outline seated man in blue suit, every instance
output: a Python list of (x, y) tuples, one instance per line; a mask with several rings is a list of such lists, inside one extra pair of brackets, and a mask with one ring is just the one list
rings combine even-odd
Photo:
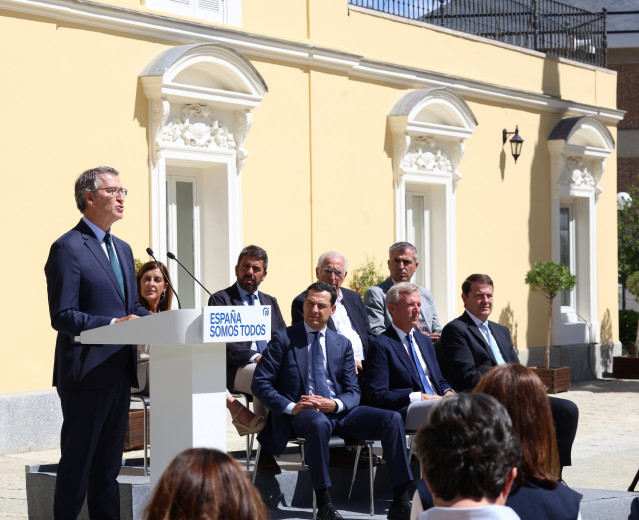
[(327, 327), (328, 320), (335, 310), (336, 293), (332, 286), (323, 282), (315, 282), (306, 290), (303, 310), (304, 322), (276, 331), (255, 372), (252, 388), (254, 394), (271, 409), (267, 425), (258, 436), (259, 441), (266, 450), (277, 455), (281, 453), (292, 435), (305, 437), (307, 461), (318, 504), (319, 518), (332, 520), (342, 518), (332, 503), (329, 493), (331, 482), (328, 472), (330, 436), (334, 434), (353, 439), (380, 439), (383, 447), (394, 495), (388, 514), (389, 519), (408, 519), (410, 515), (409, 487), (413, 480), (406, 454), (403, 421), (398, 413), (359, 405), (360, 391), (356, 377), (353, 351), (350, 341)]
[[(367, 388), (362, 361), (365, 359), (368, 350), (369, 340), (373, 338), (371, 334), (365, 308), (361, 298), (357, 292), (341, 287), (347, 275), (347, 262), (345, 257), (336, 251), (330, 251), (322, 254), (317, 262), (316, 273), (317, 280), (328, 283), (335, 289), (337, 296), (335, 313), (329, 318), (328, 327), (333, 330), (347, 337), (351, 342), (353, 349), (358, 380), (362, 391), (361, 404), (369, 404)], [(293, 300), (291, 308), (292, 325), (303, 321), (303, 311), (304, 293), (302, 293)]]
[[(487, 274), (472, 274), (462, 283), (462, 299), (466, 310), (460, 317), (453, 320), (443, 328), (440, 344), (444, 364), (443, 368), (447, 378), (457, 391), (469, 390), (475, 387), (480, 378), (493, 366), (505, 363), (520, 363), (514, 349), (509, 330), (498, 323), (488, 320), (493, 308), (494, 283)], [(578, 425), (579, 412), (576, 404), (568, 400), (549, 397), (556, 430), (561, 468), (571, 465), (571, 452)]]
[[(410, 282), (419, 265), (417, 249), (411, 244), (407, 242), (399, 242), (392, 245), (389, 249), (389, 257), (388, 264), (390, 275), (385, 281), (368, 289), (364, 296), (364, 302), (372, 334), (377, 336), (385, 331), (391, 323), (391, 317), (385, 302), (385, 297), (390, 288), (396, 283), (405, 282)], [(428, 334), (432, 341), (436, 341), (440, 337), (441, 328), (432, 295), (426, 288), (419, 287), (422, 304), (418, 326), (418, 330), (424, 334)]]
[(386, 296), (386, 303), (392, 319), (390, 326), (372, 342), (367, 361), (367, 374), (372, 405), (382, 408), (397, 411), (404, 417), (406, 430), (416, 430), (425, 423), (431, 407), (443, 396), (453, 395), (454, 391), (441, 374), (434, 347), (430, 338), (415, 329), (421, 312), (421, 300), (418, 285), (407, 282), (401, 282), (390, 288)]
[(75, 519), (79, 515), (86, 495), (90, 518), (120, 519), (119, 490), (116, 478), (120, 470), (130, 399), (130, 387), (137, 386), (136, 345), (82, 345), (73, 339), (83, 331), (150, 314), (138, 302), (138, 298), (132, 251), (127, 243), (111, 235), (111, 225), (122, 218), (127, 190), (122, 188), (118, 171), (109, 167), (98, 167), (81, 173), (75, 183), (75, 202), (83, 217), (75, 227), (52, 244), (45, 268), (51, 324), (57, 333), (53, 381), (61, 401), (63, 420), (61, 435), (61, 456), (57, 471), (53, 517), (57, 519)]

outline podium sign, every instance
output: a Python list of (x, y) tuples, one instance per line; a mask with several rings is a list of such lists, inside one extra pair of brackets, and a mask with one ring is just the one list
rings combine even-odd
[(271, 338), (271, 305), (255, 306), (215, 306), (203, 307), (203, 326), (202, 339), (203, 343), (212, 342), (263, 341), (269, 342)]

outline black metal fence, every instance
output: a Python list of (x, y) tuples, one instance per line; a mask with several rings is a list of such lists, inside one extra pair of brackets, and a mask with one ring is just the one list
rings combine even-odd
[(606, 66), (607, 39), (606, 34), (606, 8), (600, 13), (594, 13), (553, 0), (348, 0), (348, 4), (362, 7), (452, 29), (582, 62), (599, 66)]

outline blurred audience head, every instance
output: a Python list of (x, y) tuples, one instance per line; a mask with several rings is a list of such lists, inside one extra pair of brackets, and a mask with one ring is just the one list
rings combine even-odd
[(267, 512), (259, 492), (251, 483), (237, 462), (226, 454), (216, 450), (204, 448), (192, 448), (184, 451), (175, 457), (163, 474), (145, 511), (145, 520), (267, 520)]
[(491, 504), (503, 505), (516, 475), (521, 456), (521, 445), (513, 430), (510, 418), (505, 408), (495, 399), (487, 395), (478, 393), (460, 393), (440, 400), (432, 409), (427, 424), (418, 431), (415, 441), (425, 480), (433, 496), (435, 505), (447, 507), (462, 499), (471, 499), (477, 502), (484, 501)]
[(518, 478), (519, 483), (529, 479), (543, 487), (552, 488), (556, 487), (560, 469), (555, 429), (551, 410), (545, 387), (539, 378), (532, 370), (518, 363), (497, 365), (481, 378), (474, 391), (490, 395), (505, 406), (512, 420), (513, 427), (521, 442), (523, 450), (523, 457)]

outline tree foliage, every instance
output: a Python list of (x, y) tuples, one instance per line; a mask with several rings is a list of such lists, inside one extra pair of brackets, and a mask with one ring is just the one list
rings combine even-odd
[(628, 193), (631, 197), (633, 202), (618, 211), (618, 266), (619, 282), (625, 285), (628, 278), (631, 274), (639, 270), (639, 189), (632, 185), (628, 187)]
[(367, 256), (365, 263), (355, 269), (354, 271), (350, 272), (351, 276), (350, 288), (356, 291), (362, 299), (367, 289), (382, 282), (386, 279), (386, 275), (383, 272), (383, 267), (375, 263), (374, 257), (370, 260)]
[(572, 275), (567, 266), (550, 262), (542, 263), (537, 261), (534, 265), (532, 270), (528, 271), (525, 279), (525, 283), (531, 286), (533, 290), (543, 293), (546, 298), (552, 301), (559, 292), (563, 290), (572, 290), (576, 284), (576, 276)]
[(565, 290), (572, 290), (576, 284), (576, 276), (572, 275), (568, 267), (564, 265), (551, 262), (542, 263), (537, 261), (531, 270), (526, 273), (525, 283), (531, 286), (532, 290), (542, 293), (548, 300), (549, 304), (547, 335), (547, 342), (545, 352), (545, 362), (546, 368), (550, 368), (550, 353), (552, 322), (552, 310), (553, 300), (560, 291)]

